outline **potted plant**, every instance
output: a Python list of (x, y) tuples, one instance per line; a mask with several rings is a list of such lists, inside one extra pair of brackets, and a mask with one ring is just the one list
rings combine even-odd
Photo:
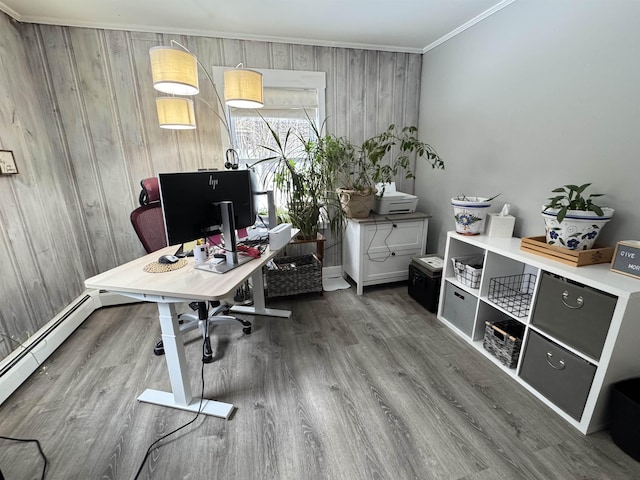
[[(405, 178), (415, 178), (411, 166), (412, 156), (426, 161), (434, 168), (444, 168), (444, 163), (433, 147), (417, 139), (417, 127), (411, 126), (398, 129), (392, 124), (383, 132), (364, 141), (360, 147), (353, 146), (348, 140), (332, 137), (325, 137), (327, 158), (325, 174), (330, 178), (330, 183), (335, 187), (343, 207), (348, 217), (363, 218), (369, 215), (376, 193), (383, 197), (385, 185), (395, 180), (397, 176), (403, 174)], [(376, 186), (382, 184), (382, 189), (378, 193)]]
[(498, 197), (500, 194), (494, 196), (489, 198), (485, 197), (469, 196), (462, 194), (451, 199), (451, 204), (453, 207), (456, 232), (463, 235), (477, 235), (483, 233), (486, 217), (492, 200)]
[(339, 216), (331, 215), (337, 208), (337, 197), (328, 185), (324, 170), (325, 147), (324, 138), (317, 136), (318, 129), (312, 125), (316, 137), (309, 139), (290, 129), (281, 135), (265, 120), (275, 146), (262, 145), (273, 155), (255, 162), (249, 168), (268, 161), (268, 173), (277, 189), (277, 193), (284, 205), (281, 205), (280, 216), (299, 230), (298, 239), (315, 240), (318, 234), (320, 219), (327, 221), (335, 232), (341, 224)]
[(592, 248), (601, 229), (612, 217), (615, 210), (611, 208), (601, 206), (594, 203), (593, 199), (605, 194), (591, 194), (585, 198), (584, 192), (592, 184), (588, 183), (579, 186), (575, 185), (567, 185), (556, 188), (551, 192), (560, 194), (549, 198), (549, 202), (543, 206), (542, 215), (545, 222), (547, 244), (559, 246), (573, 250), (586, 250)]

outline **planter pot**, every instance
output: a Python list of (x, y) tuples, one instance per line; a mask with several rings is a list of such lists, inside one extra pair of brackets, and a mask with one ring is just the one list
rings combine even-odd
[(342, 188), (336, 190), (339, 197), (342, 208), (348, 218), (367, 218), (371, 211), (377, 190), (374, 187), (364, 191), (341, 189)]
[(542, 215), (545, 221), (546, 237), (547, 244), (553, 245), (566, 248), (573, 250), (587, 250), (592, 248), (600, 231), (603, 227), (612, 217), (614, 213), (614, 209), (604, 207), (602, 208), (604, 215), (599, 217), (595, 212), (585, 211), (569, 210), (561, 223), (557, 222), (557, 218), (558, 209), (549, 209), (545, 210), (543, 205)]
[(485, 220), (491, 203), (484, 197), (471, 197), (465, 196), (463, 200), (458, 196), (451, 199), (451, 203), (453, 207), (455, 224), (457, 233), (465, 235), (477, 235), (483, 233), (485, 224)]

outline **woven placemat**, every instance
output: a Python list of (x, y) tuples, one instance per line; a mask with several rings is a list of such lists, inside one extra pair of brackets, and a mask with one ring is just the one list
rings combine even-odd
[(181, 268), (187, 265), (187, 260), (183, 258), (172, 264), (162, 264), (156, 261), (146, 265), (143, 269), (145, 272), (152, 273), (162, 273), (176, 270)]

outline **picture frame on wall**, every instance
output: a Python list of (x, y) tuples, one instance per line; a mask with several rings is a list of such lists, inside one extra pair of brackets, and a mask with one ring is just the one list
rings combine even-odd
[(16, 165), (14, 156), (13, 151), (7, 150), (0, 150), (0, 175), (7, 175), (18, 174), (18, 170)]

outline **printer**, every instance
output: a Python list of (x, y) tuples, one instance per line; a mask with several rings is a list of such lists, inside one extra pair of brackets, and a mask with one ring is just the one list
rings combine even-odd
[[(417, 206), (418, 200), (417, 196), (397, 191), (395, 182), (383, 184), (377, 184), (376, 187), (379, 193), (375, 196), (373, 210), (376, 214), (387, 214), (410, 213), (415, 212)], [(384, 189), (384, 195), (380, 195)]]

